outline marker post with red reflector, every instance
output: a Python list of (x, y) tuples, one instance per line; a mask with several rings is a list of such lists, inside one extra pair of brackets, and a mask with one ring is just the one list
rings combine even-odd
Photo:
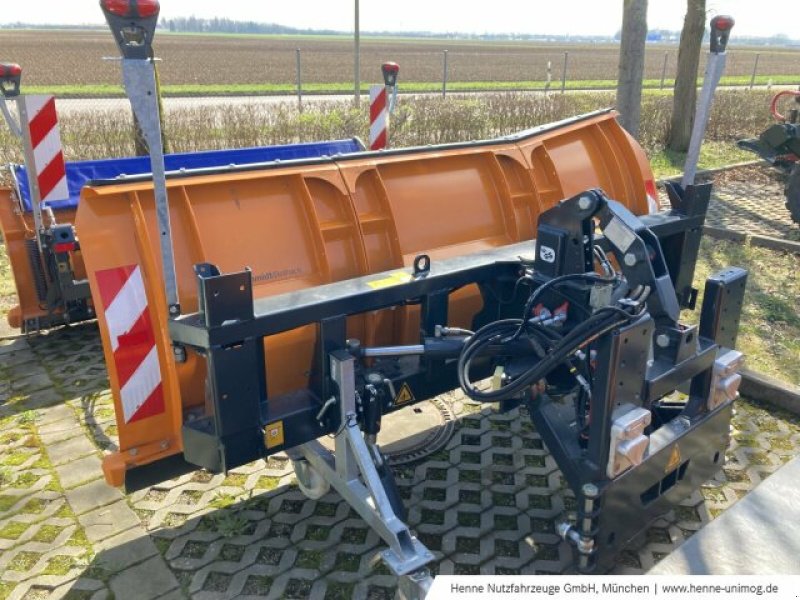
[(380, 150), (388, 147), (390, 114), (395, 110), (397, 94), (397, 79), (400, 67), (394, 62), (387, 62), (382, 65), (382, 72), (384, 80), (384, 85), (370, 85), (370, 104), (369, 111), (370, 121), (369, 150)]
[(21, 128), (10, 112), (6, 103), (6, 98), (15, 98), (19, 96), (22, 71), (21, 67), (15, 63), (0, 63), (0, 109), (7, 124), (13, 135), (20, 139), (22, 135)]
[[(22, 70), (19, 65), (11, 63), (0, 64), (0, 89), (2, 93), (0, 104), (4, 117), (13, 134), (21, 141), (28, 180), (28, 186), (37, 244), (40, 252), (44, 251), (44, 240), (45, 230), (42, 215), (42, 201), (65, 200), (69, 195), (58, 120), (54, 97), (47, 95), (20, 95), (20, 86)], [(19, 121), (14, 118), (5, 102), (6, 98), (15, 98)]]
[(735, 22), (732, 16), (718, 15), (711, 20), (710, 49), (702, 88), (698, 99), (693, 127), (688, 150), (684, 166), (684, 173), (681, 184), (684, 189), (694, 183), (700, 151), (714, 97), (714, 93), (724, 71), (727, 58), (726, 49), (731, 30)]
[(160, 9), (159, 0), (100, 0), (100, 5), (122, 55), (121, 61), (124, 87), (149, 149), (152, 174), (166, 298), (170, 317), (178, 317), (180, 312), (167, 190), (157, 85), (152, 44)]

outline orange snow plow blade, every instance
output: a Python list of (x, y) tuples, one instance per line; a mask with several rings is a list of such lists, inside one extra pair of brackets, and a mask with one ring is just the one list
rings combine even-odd
[[(213, 263), (224, 273), (250, 268), (255, 299), (411, 265), (422, 252), (435, 261), (532, 239), (539, 214), (563, 198), (597, 186), (638, 214), (646, 214), (653, 177), (641, 148), (620, 128), (612, 111), (602, 111), (497, 140), (354, 155), (183, 175), (167, 179), (179, 297), (182, 313), (198, 310), (195, 263)], [(205, 361), (190, 350), (173, 349), (169, 334), (152, 181), (143, 178), (84, 187), (76, 223), (99, 323), (115, 404), (120, 450), (104, 459), (104, 471), (109, 484), (123, 485), (127, 471), (164, 460), (164, 477), (170, 477), (166, 459), (182, 455), (182, 423), (203, 413), (205, 401)], [(308, 387), (317, 333), (311, 324), (264, 339), (269, 397)], [(414, 343), (419, 335), (419, 307), (410, 305), (350, 317), (347, 334), (370, 344)], [(482, 305), (478, 291), (469, 285), (449, 295), (449, 316), (453, 326), (468, 327)]]

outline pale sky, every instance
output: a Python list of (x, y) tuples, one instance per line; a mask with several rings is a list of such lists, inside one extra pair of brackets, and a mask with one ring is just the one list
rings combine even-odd
[[(483, 0), (360, 0), (362, 30), (383, 30), (482, 33), (519, 33), (565, 35), (613, 35), (621, 26), (622, 0)], [(216, 17), (274, 23), (301, 28), (323, 28), (347, 31), (353, 29), (353, 0), (161, 0), (161, 15), (168, 18), (179, 16)], [(736, 20), (734, 35), (769, 36), (782, 33), (796, 38), (796, 20), (797, 0), (707, 0), (709, 17), (719, 13), (732, 14)], [(62, 24), (99, 24), (104, 22), (96, 0), (39, 0), (23, 2), (5, 0), (2, 4), (10, 4), (0, 14), (0, 24), (15, 22)], [(686, 7), (686, 0), (649, 0), (648, 24), (651, 29), (680, 30)]]

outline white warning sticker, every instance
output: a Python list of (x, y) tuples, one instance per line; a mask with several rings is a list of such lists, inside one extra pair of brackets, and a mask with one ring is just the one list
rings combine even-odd
[(544, 261), (548, 263), (554, 263), (556, 258), (556, 253), (554, 249), (548, 246), (543, 245), (539, 247), (539, 252), (540, 258)]
[(604, 233), (605, 237), (617, 248), (622, 252), (626, 252), (636, 238), (636, 234), (617, 217), (613, 217), (609, 223), (605, 228)]

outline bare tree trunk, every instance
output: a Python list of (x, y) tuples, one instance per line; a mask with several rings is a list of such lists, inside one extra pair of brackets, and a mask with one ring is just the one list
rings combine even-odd
[(641, 102), (645, 47), (647, 31), (647, 0), (624, 0), (623, 22), (621, 36), (616, 106), (620, 114), (619, 120), (622, 126), (635, 138), (638, 134), (641, 110)]
[(701, 47), (706, 17), (706, 0), (687, 0), (687, 10), (681, 36), (678, 57), (678, 65), (674, 89), (673, 108), (667, 144), (670, 149), (679, 152), (687, 152), (689, 144), (695, 115), (697, 92), (697, 80)]

